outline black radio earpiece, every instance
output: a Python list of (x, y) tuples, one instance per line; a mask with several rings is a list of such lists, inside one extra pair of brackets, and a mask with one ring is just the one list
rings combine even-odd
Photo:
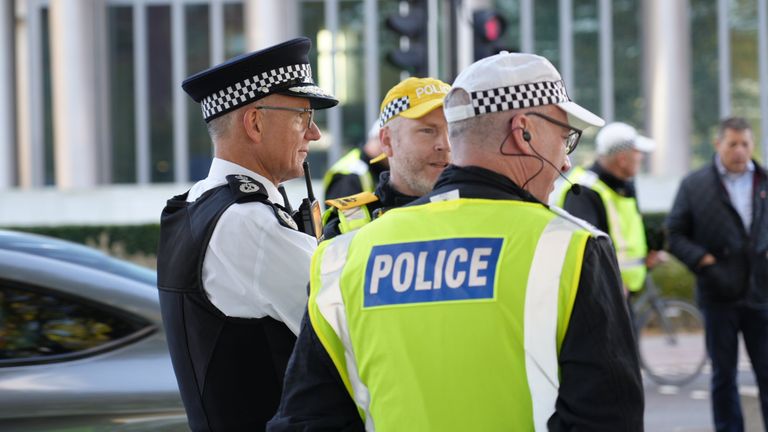
[(525, 141), (530, 143), (530, 141), (532, 137), (530, 133), (527, 130), (523, 129), (523, 131), (522, 136)]

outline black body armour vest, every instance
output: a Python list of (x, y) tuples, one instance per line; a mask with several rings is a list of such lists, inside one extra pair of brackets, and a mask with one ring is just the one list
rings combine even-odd
[[(202, 284), (203, 261), (213, 230), (224, 211), (234, 204), (258, 201), (271, 207), (282, 225), (293, 229), (291, 216), (270, 201), (263, 186), (248, 176), (227, 176), (228, 184), (209, 190), (193, 203), (186, 202), (187, 193), (170, 199), (162, 213), (158, 259), (158, 283), (161, 311), (171, 358), (190, 427), (194, 431), (264, 431), (266, 423), (276, 412), (280, 399), (284, 374), (296, 337), (285, 324), (270, 317), (251, 319), (227, 317), (209, 301)], [(239, 239), (232, 239), (231, 252), (237, 253)]]

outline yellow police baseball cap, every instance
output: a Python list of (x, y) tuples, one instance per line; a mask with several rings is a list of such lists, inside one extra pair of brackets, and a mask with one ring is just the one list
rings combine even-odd
[(451, 89), (450, 85), (436, 78), (418, 78), (413, 77), (405, 79), (389, 90), (381, 104), (379, 122), (382, 127), (393, 118), (397, 116), (413, 119), (418, 119), (438, 108), (443, 106), (444, 97)]

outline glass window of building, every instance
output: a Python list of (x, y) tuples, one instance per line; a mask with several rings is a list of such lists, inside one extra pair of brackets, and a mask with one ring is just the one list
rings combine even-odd
[[(718, 92), (719, 84), (717, 2), (709, 0), (690, 0), (690, 21), (692, 47), (691, 58), (693, 108), (692, 115), (691, 165), (695, 167), (707, 163), (713, 153), (712, 146), (712, 140), (716, 133), (717, 125), (719, 121), (719, 101)], [(699, 89), (710, 89), (703, 92)]]
[(137, 182), (136, 169), (135, 101), (134, 99), (135, 85), (133, 73), (134, 67), (133, 7), (128, 6), (110, 6), (108, 10), (109, 64), (110, 77), (109, 77), (111, 100), (114, 101), (110, 104), (112, 181), (114, 183), (133, 183)]
[[(206, 177), (213, 154), (211, 142), (198, 104), (185, 96), (181, 102), (184, 106), (181, 112), (186, 112), (185, 124), (187, 140), (184, 144), (188, 155), (182, 167), (175, 166), (174, 135), (180, 132), (174, 130), (174, 93), (181, 84), (173, 79), (173, 51), (184, 48), (183, 68), (185, 76), (209, 68), (213, 61), (212, 40), (221, 40), (220, 51), (226, 59), (245, 52), (243, 1), (226, 0), (221, 3), (221, 34), (218, 38), (211, 34), (211, 3), (207, 1), (181, 1), (183, 28), (183, 40), (174, 40), (173, 16), (174, 1), (154, 1), (144, 4), (127, 1), (114, 1), (108, 7), (110, 94), (112, 182), (117, 183), (141, 182), (139, 173), (146, 170), (149, 182), (172, 182), (176, 177), (175, 170), (186, 170), (186, 177), (192, 182)], [(136, 107), (136, 65), (139, 60), (146, 66), (146, 107)], [(136, 114), (145, 115), (148, 132), (148, 160), (139, 160), (140, 130)], [(142, 12), (146, 21), (143, 35), (134, 34), (136, 27), (133, 19)], [(134, 45), (141, 40), (145, 41), (144, 47)], [(135, 58), (138, 53), (143, 59)]]

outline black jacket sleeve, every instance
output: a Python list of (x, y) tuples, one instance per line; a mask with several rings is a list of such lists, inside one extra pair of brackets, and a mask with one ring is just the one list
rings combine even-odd
[(698, 264), (701, 259), (708, 251), (702, 246), (693, 241), (693, 230), (694, 216), (691, 208), (688, 183), (687, 178), (681, 185), (678, 191), (672, 207), (665, 221), (669, 243), (669, 251), (687, 266), (691, 271), (696, 272)]
[(349, 196), (362, 192), (363, 190), (362, 184), (360, 178), (357, 174), (338, 174), (333, 176), (329, 185), (325, 191), (325, 200)]
[(607, 215), (602, 201), (598, 193), (586, 187), (582, 187), (580, 194), (574, 194), (573, 190), (569, 190), (566, 195), (563, 206), (566, 211), (575, 216), (588, 222), (592, 225), (604, 232), (608, 232)]
[(307, 313), (305, 312), (299, 336), (288, 364), (284, 382), (282, 398), (277, 413), (267, 425), (267, 430), (275, 432), (282, 431), (338, 431), (351, 432), (364, 430), (364, 425), (355, 405), (332, 361), (320, 342), (311, 324)]
[(341, 234), (340, 227), (340, 219), (338, 214), (338, 210), (334, 208), (331, 214), (326, 222), (323, 227), (323, 235), (321, 240), (328, 240), (333, 238)]
[(588, 240), (585, 253), (580, 282), (568, 328), (561, 349), (559, 359), (561, 379), (555, 414), (548, 420), (549, 431), (643, 431), (644, 396), (635, 339), (621, 287), (621, 280), (613, 250), (607, 237)]

